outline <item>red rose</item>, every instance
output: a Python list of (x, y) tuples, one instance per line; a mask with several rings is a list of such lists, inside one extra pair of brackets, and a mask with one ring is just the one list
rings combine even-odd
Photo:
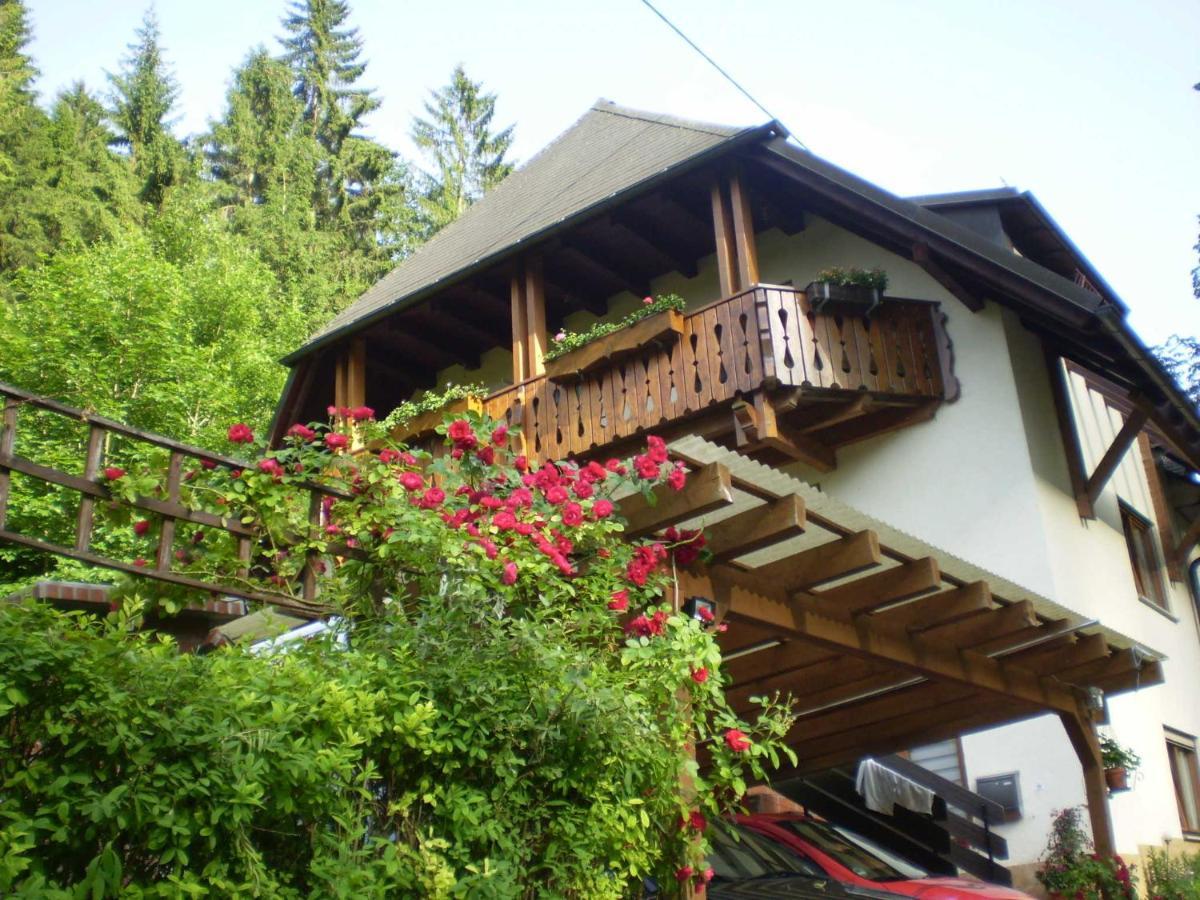
[(214, 460), (202, 458), (199, 460), (201, 467), (207, 470), (211, 470), (216, 468), (217, 464)]
[(662, 438), (655, 435), (650, 435), (647, 439), (648, 452), (647, 453), (650, 459), (657, 463), (665, 463), (668, 459), (668, 452), (665, 442)]
[(570, 502), (564, 505), (562, 515), (564, 525), (571, 526), (578, 526), (582, 524), (584, 520), (582, 508), (578, 503)]
[(580, 479), (573, 485), (572, 490), (579, 499), (590, 499), (594, 494), (594, 489), (591, 483), (585, 480)]
[(449, 426), (447, 433), (451, 440), (457, 443), (464, 443), (469, 440), (474, 441), (474, 432), (469, 422), (464, 419), (454, 420)]
[(699, 606), (697, 613), (698, 617), (703, 621), (707, 623), (714, 621), (714, 616), (711, 610), (705, 606)]
[(497, 447), (501, 447), (506, 443), (508, 431), (507, 426), (503, 425), (500, 425), (494, 429), (491, 435), (491, 442)]
[(513, 461), (514, 468), (523, 473), (527, 471), (529, 466), (528, 458), (524, 455), (520, 455)]
[(686, 483), (687, 474), (685, 469), (681, 466), (676, 466), (668, 476), (667, 481), (668, 485), (675, 491), (681, 491), (684, 487)]
[(715, 875), (713, 867), (709, 867), (704, 870), (700, 877), (703, 879), (703, 883), (707, 883), (711, 881)]
[(338, 525), (331, 523), (326, 526), (324, 530), (327, 535), (333, 536), (341, 533), (341, 529)]
[(445, 493), (440, 488), (432, 487), (427, 489), (422, 497), (419, 505), (423, 508), (431, 509), (441, 504), (445, 498)]
[(660, 473), (660, 468), (659, 464), (645, 454), (635, 457), (634, 463), (637, 474), (643, 479), (650, 480), (658, 478)]
[(511, 512), (503, 511), (496, 514), (492, 519), (492, 524), (502, 531), (513, 529), (517, 526), (517, 519)]
[(703, 684), (707, 680), (709, 673), (706, 667), (699, 667), (691, 671), (691, 679), (698, 684)]
[(518, 569), (515, 563), (509, 561), (504, 564), (501, 580), (504, 585), (511, 585), (516, 582), (518, 575)]
[(344, 449), (348, 444), (348, 437), (342, 433), (332, 432), (325, 435), (324, 442), (327, 448), (331, 450), (335, 450)]
[(368, 421), (374, 418), (375, 413), (372, 408), (365, 406), (359, 406), (350, 410), (350, 417), (355, 421)]
[(507, 504), (512, 508), (528, 508), (532, 506), (533, 498), (532, 492), (527, 488), (522, 487), (513, 490), (508, 499)]
[(612, 502), (606, 499), (599, 499), (592, 505), (592, 513), (594, 518), (598, 520), (609, 517), (612, 514), (614, 507)]
[(144, 558), (139, 557), (133, 561), (133, 566), (140, 568), (144, 567), (148, 564)]
[(750, 748), (751, 742), (743, 732), (737, 729), (730, 729), (725, 732), (724, 739), (730, 750), (739, 753), (744, 752)]
[(462, 447), (457, 446), (452, 449), (451, 454), (451, 458), (455, 460), (459, 460), (462, 458), (464, 451)]
[(614, 458), (606, 461), (605, 466), (606, 470), (616, 473), (622, 468), (620, 461)]
[(699, 832), (704, 832), (707, 827), (707, 821), (705, 816), (698, 810), (692, 810), (689, 815), (689, 823), (692, 828)]
[(262, 472), (277, 478), (283, 474), (282, 466), (274, 458), (265, 458), (257, 462), (257, 468)]
[(613, 611), (622, 612), (628, 609), (628, 590), (619, 590), (612, 593), (611, 599), (608, 604), (608, 608)]
[(381, 463), (390, 464), (400, 461), (402, 457), (401, 452), (389, 448), (385, 448), (379, 452), (378, 458)]
[(693, 873), (692, 867), (688, 866), (683, 866), (676, 871), (675, 876), (678, 882), (682, 882), (686, 881), (692, 877)]
[(316, 439), (316, 432), (302, 424), (297, 423), (291, 426), (286, 433), (287, 437), (299, 440), (303, 442), (310, 442)]
[(494, 464), (495, 452), (493, 446), (485, 446), (476, 451), (475, 455), (482, 463), (489, 466)]
[(106, 467), (104, 470), (104, 476), (109, 481), (116, 481), (124, 477), (126, 473), (123, 469), (116, 467)]
[(148, 533), (151, 527), (151, 523), (147, 520), (140, 520), (134, 523), (133, 528), (135, 535), (142, 536)]
[(248, 444), (254, 442), (254, 436), (252, 431), (249, 427), (242, 423), (237, 423), (229, 428), (227, 435), (229, 441), (235, 443), (243, 443)]
[(424, 487), (424, 482), (421, 476), (415, 472), (404, 472), (399, 479), (400, 483), (407, 491), (414, 491)]
[(569, 495), (566, 489), (561, 486), (557, 485), (550, 488), (546, 493), (546, 498), (549, 503), (556, 505), (560, 505), (567, 502)]

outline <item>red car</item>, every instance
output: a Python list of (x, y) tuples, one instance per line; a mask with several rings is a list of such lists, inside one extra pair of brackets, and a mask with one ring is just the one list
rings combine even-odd
[(1029, 895), (1005, 886), (952, 876), (934, 876), (894, 856), (865, 838), (827, 822), (808, 816), (793, 814), (759, 814), (736, 817), (740, 824), (787, 847), (794, 852), (814, 863), (831, 878), (842, 883), (930, 900), (1032, 900)]

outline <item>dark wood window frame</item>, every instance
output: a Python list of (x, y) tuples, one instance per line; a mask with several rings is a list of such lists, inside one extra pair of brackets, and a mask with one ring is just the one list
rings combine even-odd
[(1182, 831), (1189, 839), (1200, 840), (1200, 767), (1197, 762), (1197, 750), (1195, 737), (1168, 729), (1165, 734), (1169, 762)]
[(1123, 531), (1135, 584), (1139, 599), (1156, 609), (1170, 615), (1170, 607), (1162, 561), (1159, 552), (1155, 524), (1121, 500), (1120, 511)]

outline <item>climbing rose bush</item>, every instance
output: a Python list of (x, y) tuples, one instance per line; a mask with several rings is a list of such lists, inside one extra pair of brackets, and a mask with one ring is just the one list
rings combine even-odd
[[(366, 407), (331, 411), (332, 422), (293, 425), (282, 448), (237, 465), (215, 458), (182, 473), (183, 500), (257, 532), (250, 560), (216, 530), (179, 523), (173, 553), (178, 572), (297, 597), (306, 565), (318, 578), (320, 602), (336, 615), (327, 635), (269, 650), (228, 645), (208, 655), (178, 654), (170, 642), (135, 630), (148, 605), (173, 608), (188, 598), (141, 585), (101, 624), (32, 605), (7, 607), (0, 621), (0, 891), (38, 896), (133, 895), (627, 897), (649, 876), (667, 893), (707, 883), (705, 824), (736, 807), (749, 779), (761, 779), (780, 759), (792, 719), (783, 700), (763, 698), (750, 722), (726, 704), (715, 623), (678, 614), (674, 574), (704, 555), (703, 534), (672, 529), (636, 542), (625, 539), (619, 500), (634, 493), (685, 489), (686, 474), (655, 437), (634, 459), (533, 465), (513, 448), (516, 431), (472, 415), (445, 423), (438, 458), (388, 443)], [(116, 500), (104, 509), (104, 528), (129, 530), (142, 560), (154, 558), (161, 524), (119, 501), (164, 492), (163, 460), (130, 458), (107, 484)], [(254, 437), (231, 427), (229, 437), (244, 452)], [(308, 499), (312, 483), (331, 491), (314, 507)], [(348, 453), (358, 438), (373, 449)]]

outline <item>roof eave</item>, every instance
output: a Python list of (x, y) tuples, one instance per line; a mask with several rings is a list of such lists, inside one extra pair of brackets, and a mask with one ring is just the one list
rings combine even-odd
[(363, 317), (314, 339), (281, 359), (282, 364), (290, 367), (316, 351), (335, 343), (396, 312), (414, 305), (452, 284), (505, 261), (533, 244), (540, 242), (613, 206), (632, 195), (643, 192), (674, 176), (706, 164), (715, 158), (754, 143), (787, 136), (788, 132), (779, 122), (773, 120), (762, 125), (751, 126), (706, 150), (665, 169), (621, 191), (617, 192), (485, 257), (410, 294), (396, 299)]

